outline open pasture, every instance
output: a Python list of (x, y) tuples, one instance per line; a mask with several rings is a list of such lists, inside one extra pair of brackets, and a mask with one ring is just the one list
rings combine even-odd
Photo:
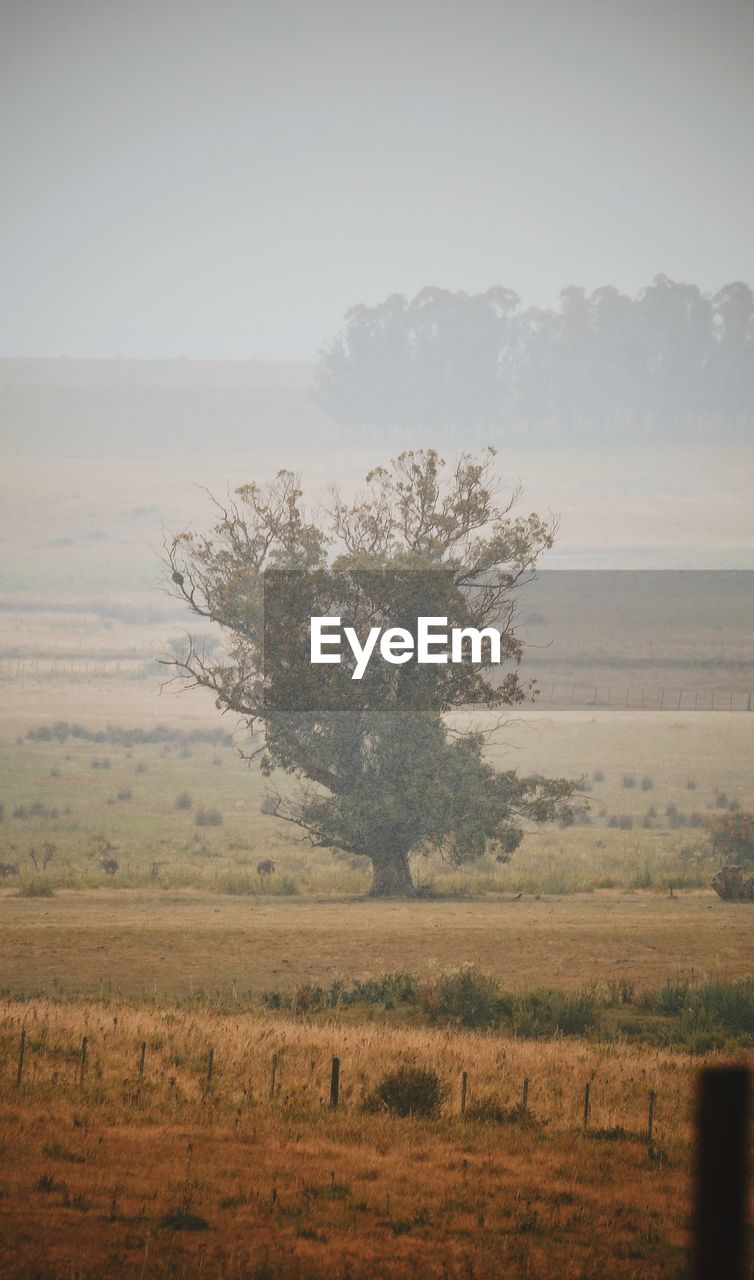
[(200, 992), (222, 1000), (255, 998), (269, 990), (293, 991), (304, 984), (368, 978), (406, 968), (423, 976), (471, 962), (491, 971), (510, 989), (549, 985), (572, 991), (621, 978), (641, 986), (657, 986), (681, 976), (751, 977), (751, 905), (721, 903), (712, 893), (682, 892), (672, 900), (646, 892), (598, 891), (592, 894), (495, 901), (461, 901), (404, 903), (263, 896), (241, 898), (196, 892), (112, 891), (93, 892), (59, 891), (53, 899), (3, 896), (0, 959), (3, 989), (18, 995), (120, 994), (132, 998), (187, 998)]
[[(0, 861), (19, 864), (19, 875), (4, 882), (17, 888), (38, 878), (46, 850), (52, 849), (43, 877), (53, 888), (89, 888), (102, 885), (101, 858), (118, 860), (117, 886), (176, 890), (188, 887), (226, 894), (362, 894), (370, 884), (367, 860), (329, 850), (312, 850), (295, 829), (264, 812), (265, 801), (290, 782), (275, 775), (268, 781), (240, 755), (256, 745), (231, 719), (220, 717), (206, 695), (157, 693), (153, 681), (123, 678), (68, 679), (0, 682), (5, 734), (0, 743)], [(532, 828), (509, 864), (486, 857), (472, 867), (452, 868), (433, 857), (414, 857), (414, 877), (430, 892), (458, 894), (560, 894), (606, 888), (659, 890), (705, 887), (715, 866), (705, 828), (711, 817), (730, 806), (754, 807), (754, 718), (746, 713), (694, 713), (533, 709), (515, 710), (490, 752), (499, 767), (584, 779), (583, 811), (576, 826)], [(255, 867), (266, 857), (276, 862), (275, 874), (262, 884)], [(88, 737), (50, 728), (60, 721), (83, 726)], [(162, 722), (167, 730), (154, 741), (148, 737)], [(124, 730), (143, 729), (129, 740)]]
[[(261, 1277), (477, 1277), (679, 1277), (687, 1267), (692, 1063), (683, 1057), (566, 1042), (514, 1042), (456, 1032), (325, 1025), (244, 1017), (31, 1001), (0, 1004), (0, 1041), (3, 1057), (0, 1265), (13, 1262), (15, 1275), (187, 1275)], [(439, 1118), (431, 1120), (365, 1113), (362, 1104), (381, 1077), (401, 1063), (434, 1069), (447, 1090)], [(342, 1089), (337, 1113), (327, 1107), (331, 1055), (341, 1059)], [(501, 1106), (509, 1121), (485, 1124), (473, 1109), (486, 1102)], [(22, 1084), (13, 1086), (20, 1027), (25, 1026), (27, 1047)], [(654, 1142), (646, 1145), (648, 1090), (656, 1092)], [(467, 1118), (459, 1116), (460, 1072), (468, 1072)], [(582, 1094), (589, 1082), (592, 1101), (588, 1131), (583, 1131)], [(528, 1112), (515, 1110), (528, 1076)], [(87, 1062), (81, 1071), (81, 1037), (87, 1036)], [(141, 1044), (146, 1045), (143, 1083), (139, 1083)], [(214, 1049), (212, 1080), (206, 1080), (209, 1049)], [(271, 1097), (272, 1056), (278, 1063)]]

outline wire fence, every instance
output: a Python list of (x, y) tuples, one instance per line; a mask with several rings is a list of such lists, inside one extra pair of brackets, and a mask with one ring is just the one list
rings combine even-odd
[[(639, 710), (751, 712), (754, 706), (754, 689), (702, 688), (671, 686), (606, 685), (564, 682), (540, 685), (536, 705), (557, 708), (573, 707), (579, 709), (591, 707)], [(48, 676), (83, 675), (95, 676), (134, 675), (144, 671), (145, 664), (142, 658), (102, 659), (64, 658), (19, 659), (0, 657), (0, 678), (19, 679)]]

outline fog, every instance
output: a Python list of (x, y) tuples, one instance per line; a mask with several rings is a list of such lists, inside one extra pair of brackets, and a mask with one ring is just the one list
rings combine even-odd
[(0, 356), (311, 359), (354, 303), (376, 304), (394, 292), (410, 297), (427, 285), (479, 293), (497, 284), (516, 290), (526, 306), (552, 306), (563, 287), (608, 285), (634, 293), (661, 272), (711, 293), (734, 280), (754, 280), (750, 213), (754, 200), (754, 159), (749, 136), (754, 110), (754, 7), (746, 0), (617, 3), (613, 0), (382, 3), (288, 0), (282, 3), (113, 0), (5, 0), (0, 17), (0, 128), (4, 193), (0, 208)]
[(498, 447), (503, 483), (523, 486), (525, 506), (561, 517), (551, 565), (559, 567), (750, 568), (754, 543), (752, 428), (754, 337), (753, 157), (748, 135), (754, 112), (754, 8), (748, 3), (475, 3), (233, 3), (6, 0), (0, 11), (0, 125), (4, 186), (0, 212), (0, 506), (6, 533), (0, 593), (33, 598), (154, 597), (163, 529), (200, 524), (210, 513), (202, 485), (217, 492), (290, 466), (315, 498), (333, 478), (352, 491), (369, 469), (404, 447)]

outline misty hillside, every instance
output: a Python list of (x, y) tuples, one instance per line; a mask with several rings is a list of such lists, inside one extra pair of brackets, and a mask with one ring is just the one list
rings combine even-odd
[(255, 362), (75, 360), (54, 360), (0, 360), (0, 451), (12, 453), (83, 457), (152, 457), (206, 454), (248, 456), (255, 445), (269, 445), (269, 431), (284, 433), (289, 444), (308, 443), (313, 432), (338, 434), (307, 394), (311, 376), (310, 365), (293, 362)]

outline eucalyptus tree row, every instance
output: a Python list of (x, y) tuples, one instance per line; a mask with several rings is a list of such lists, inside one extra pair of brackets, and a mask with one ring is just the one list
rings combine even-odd
[(581, 434), (608, 437), (626, 434), (704, 437), (748, 435), (754, 426), (754, 293), (746, 283), (731, 283), (712, 295), (660, 275), (633, 298), (608, 285), (590, 292), (573, 286), (562, 291), (558, 309), (524, 308), (515, 292), (498, 286), (478, 295), (427, 287), (410, 300), (395, 294), (375, 306), (356, 305), (347, 313), (342, 331), (322, 350), (317, 369), (317, 395), (324, 409), (344, 425), (372, 427), (389, 436), (417, 428), (450, 439), (457, 433), (488, 434), (491, 428), (503, 428), (506, 438)]

